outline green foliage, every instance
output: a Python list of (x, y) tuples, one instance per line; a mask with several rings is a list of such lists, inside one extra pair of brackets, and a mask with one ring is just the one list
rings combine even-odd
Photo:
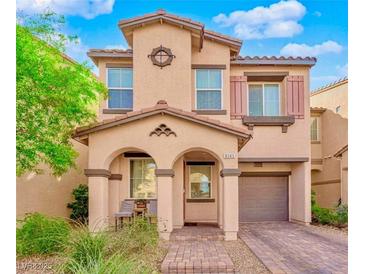
[(311, 193), (311, 205), (312, 207), (316, 205), (316, 194), (314, 190), (312, 190)]
[[(68, 245), (68, 249), (64, 253), (65, 261), (60, 267), (59, 272), (64, 273), (110, 273), (152, 273), (152, 271), (144, 266), (137, 263), (128, 252), (130, 251), (115, 249), (111, 248), (114, 244), (115, 239), (109, 233), (93, 233), (88, 231), (87, 227), (81, 226), (80, 228), (75, 230), (70, 238)], [(128, 241), (126, 236), (121, 239)]]
[(74, 189), (72, 193), (74, 197), (75, 201), (67, 204), (67, 207), (72, 209), (71, 213), (70, 218), (78, 222), (80, 222), (86, 224), (88, 219), (88, 186), (86, 185), (80, 184), (79, 186)]
[(315, 197), (315, 193), (316, 192), (312, 191), (311, 202), (312, 200), (312, 222), (317, 223), (319, 223), (325, 225), (331, 225), (335, 226), (340, 227), (347, 225), (348, 221), (348, 209), (347, 205), (339, 205), (335, 210), (326, 208), (322, 208), (317, 205)]
[(158, 270), (158, 266), (155, 262), (161, 261), (165, 254), (165, 250), (157, 244), (159, 238), (156, 225), (154, 224), (149, 224), (144, 218), (138, 217), (130, 224), (125, 224), (121, 230), (110, 235), (111, 239), (108, 250), (109, 254), (123, 254), (123, 256), (138, 263), (138, 267), (135, 273), (151, 273)]
[(64, 220), (60, 218), (47, 217), (38, 213), (27, 215), (23, 220), (18, 221), (18, 227), (16, 231), (16, 246), (17, 256), (21, 257), (31, 255), (53, 254), (63, 249), (68, 239), (70, 232), (70, 225)]
[(46, 13), (35, 17), (21, 18), (22, 25), (17, 24), (16, 29), (16, 146), (17, 176), (19, 176), (28, 171), (40, 172), (37, 168), (42, 164), (48, 165), (56, 176), (66, 172), (69, 168), (74, 167), (77, 154), (70, 141), (71, 134), (77, 126), (92, 122), (96, 117), (94, 108), (101, 96), (105, 96), (107, 91), (104, 85), (95, 78), (88, 67), (84, 64), (79, 64), (66, 57), (62, 52), (66, 44), (72, 42), (75, 38), (61, 34), (60, 29), (65, 19), (52, 13)]

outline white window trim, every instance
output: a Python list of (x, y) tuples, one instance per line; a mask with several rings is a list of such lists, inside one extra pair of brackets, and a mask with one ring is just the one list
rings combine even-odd
[[(128, 194), (129, 200), (140, 200), (141, 198), (137, 198), (131, 197), (131, 178), (132, 180), (131, 173), (131, 160), (147, 160), (152, 159), (153, 161), (155, 160), (151, 157), (129, 157), (128, 160)], [(143, 198), (145, 200), (156, 200), (157, 198), (157, 179), (156, 179), (155, 180), (156, 185), (155, 194), (156, 192), (155, 197), (151, 198)], [(156, 167), (157, 169), (157, 164)], [(155, 177), (156, 178), (156, 175)]]
[[(319, 117), (315, 116), (313, 116), (311, 117), (310, 132), (310, 137), (311, 141), (316, 141), (320, 141), (320, 136), (319, 127), (320, 129), (319, 125), (320, 121), (319, 122)], [(312, 138), (312, 118), (316, 120), (317, 121), (316, 126), (316, 139), (314, 140)]]
[[(193, 197), (191, 195), (191, 183), (190, 179), (191, 169), (192, 166), (189, 166), (189, 172), (188, 176), (189, 184), (189, 199), (199, 200), (200, 199), (211, 199), (213, 196), (212, 182), (213, 176), (212, 178), (213, 173), (213, 169), (211, 165), (200, 165), (202, 166), (209, 166), (210, 170), (210, 178), (211, 178), (209, 182), (210, 188), (210, 196), (208, 198), (204, 197), (199, 198)], [(198, 166), (200, 166), (199, 165), (195, 165)]]
[[(216, 89), (210, 88), (212, 89), (197, 88), (197, 71), (198, 69), (195, 69), (195, 106), (195, 110), (223, 110), (224, 103), (223, 102), (223, 86), (224, 82), (223, 77), (223, 71), (222, 69), (213, 69), (215, 70), (220, 70), (221, 76), (221, 87), (220, 89)], [(205, 91), (203, 90), (212, 91), (220, 91), (221, 97), (221, 104), (220, 109), (198, 109), (197, 106), (197, 91), (200, 90)], [(214, 70), (212, 69), (205, 69), (206, 70)], [(203, 69), (199, 69), (202, 70), (205, 70)]]
[[(132, 83), (132, 87), (109, 87), (108, 78), (109, 70), (112, 69), (131, 69), (133, 75), (133, 69), (131, 68), (119, 67), (115, 67), (113, 68), (106, 68), (106, 84), (109, 94), (109, 90), (118, 90), (125, 91), (132, 90), (132, 103), (134, 102), (133, 81)], [(118, 110), (133, 110), (133, 106), (132, 104), (132, 108), (109, 108), (109, 95), (108, 98), (106, 100), (106, 105), (108, 109)]]
[(281, 83), (277, 82), (267, 83), (269, 82), (264, 83), (260, 82), (252, 82), (248, 84), (247, 93), (247, 114), (250, 115), (249, 102), (249, 94), (250, 94), (249, 90), (249, 86), (252, 85), (260, 85), (262, 86), (263, 104), (263, 115), (261, 116), (266, 116), (265, 113), (265, 105), (264, 107), (265, 101), (265, 97), (264, 86), (267, 85), (274, 85), (272, 84), (278, 85), (279, 99), (278, 103), (279, 105), (279, 112), (278, 116), (280, 116), (282, 115), (281, 106)]

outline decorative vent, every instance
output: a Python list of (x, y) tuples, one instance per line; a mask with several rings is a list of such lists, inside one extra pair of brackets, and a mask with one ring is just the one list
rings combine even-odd
[(171, 135), (175, 135), (173, 136), (177, 137), (176, 133), (173, 131), (168, 127), (165, 124), (161, 124), (153, 130), (149, 135), (149, 136), (158, 135), (156, 136), (165, 135), (167, 136)]
[(151, 58), (152, 63), (155, 65), (160, 67), (161, 69), (166, 66), (170, 65), (174, 57), (175, 59), (175, 55), (173, 55), (171, 49), (164, 47), (161, 44), (160, 47), (154, 48), (151, 53), (152, 54), (148, 55), (148, 58)]

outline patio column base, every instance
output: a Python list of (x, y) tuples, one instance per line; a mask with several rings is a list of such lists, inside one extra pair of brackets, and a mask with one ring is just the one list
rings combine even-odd
[(169, 240), (170, 238), (171, 232), (159, 232), (159, 238), (163, 240)]
[(237, 240), (237, 232), (235, 231), (225, 231), (224, 234), (225, 234), (224, 237), (225, 241), (232, 241)]

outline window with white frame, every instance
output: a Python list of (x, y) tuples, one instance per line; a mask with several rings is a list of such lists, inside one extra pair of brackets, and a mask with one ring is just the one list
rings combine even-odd
[(319, 124), (318, 117), (311, 117), (310, 133), (311, 135), (311, 141), (319, 141)]
[(156, 198), (156, 178), (155, 173), (156, 165), (152, 158), (147, 158), (145, 159), (130, 159), (130, 197), (133, 198), (143, 199), (150, 198)]
[(191, 165), (193, 166), (189, 166), (189, 172), (190, 194), (190, 198), (194, 199), (211, 198), (211, 180), (212, 166), (208, 165)]
[(203, 110), (218, 110), (222, 109), (222, 70), (218, 69), (196, 69), (196, 109)]
[(249, 103), (249, 116), (280, 116), (280, 93), (279, 84), (250, 84), (248, 93)]
[(107, 79), (109, 95), (108, 104), (108, 108), (125, 109), (133, 109), (133, 72), (132, 68), (107, 68)]

